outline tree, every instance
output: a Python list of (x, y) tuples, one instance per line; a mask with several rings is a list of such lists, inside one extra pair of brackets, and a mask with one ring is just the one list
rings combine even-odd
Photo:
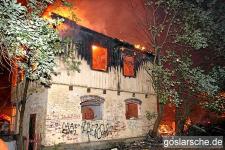
[(19, 3), (15, 0), (2, 0), (0, 3), (0, 57), (1, 67), (7, 67), (2, 63), (5, 62), (11, 67), (6, 69), (11, 71), (13, 68), (13, 64), (17, 64), (21, 70), (25, 70), (25, 85), (23, 90), (23, 94), (22, 98), (20, 102), (20, 114), (19, 129), (18, 148), (22, 150), (23, 119), (27, 98), (27, 94), (30, 82), (34, 81), (39, 83), (45, 86), (50, 86), (51, 82), (51, 77), (54, 73), (55, 61), (55, 56), (62, 52), (61, 45), (62, 43), (57, 31), (53, 27), (59, 22), (54, 20), (48, 21), (43, 19), (40, 15), (42, 12), (43, 8), (53, 1), (49, 0), (43, 0), (39, 1), (35, 0), (30, 0), (26, 8)]
[[(224, 16), (220, 16), (224, 10), (224, 1), (215, 1), (211, 0), (207, 1), (201, 1), (195, 0), (191, 1), (185, 0), (186, 1), (176, 0), (143, 0), (143, 6), (140, 14), (135, 14), (138, 19), (139, 17), (138, 27), (142, 29), (142, 34), (149, 40), (148, 44), (154, 54), (153, 68), (146, 68), (146, 69), (151, 77), (154, 89), (157, 95), (157, 99), (159, 106), (159, 111), (153, 130), (153, 135), (156, 135), (158, 127), (162, 117), (164, 105), (168, 103), (173, 103), (176, 107), (176, 131), (178, 135), (182, 133), (185, 121), (190, 113), (190, 107), (189, 99), (200, 99), (199, 95), (204, 95), (212, 100), (218, 99), (220, 102), (216, 103), (211, 101), (193, 101), (194, 104), (201, 104), (212, 110), (223, 110), (221, 109), (215, 109), (219, 107), (224, 108), (223, 102), (215, 97), (220, 89), (216, 75), (210, 76), (211, 73), (204, 71), (202, 68), (194, 66), (191, 54), (198, 50), (204, 50), (211, 49), (219, 55), (214, 55), (216, 58), (221, 57), (224, 50), (224, 43), (220, 42), (224, 40)], [(134, 1), (131, 1), (132, 6), (135, 6)]]

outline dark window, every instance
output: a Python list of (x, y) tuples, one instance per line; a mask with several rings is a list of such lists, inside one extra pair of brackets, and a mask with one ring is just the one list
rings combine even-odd
[(101, 120), (102, 118), (102, 107), (104, 100), (103, 98), (95, 95), (88, 95), (86, 96), (81, 96), (81, 102), (80, 106), (81, 104), (82, 119), (85, 120)]
[(92, 46), (92, 69), (97, 70), (103, 71), (107, 71), (107, 64), (108, 66), (107, 62), (108, 64), (107, 58), (108, 60), (108, 53), (107, 49), (99, 46), (93, 45)]
[(30, 142), (35, 139), (35, 135), (36, 123), (36, 114), (30, 114), (29, 129), (29, 145), (28, 150), (33, 150), (34, 148), (34, 142)]
[(134, 64), (134, 56), (124, 56), (123, 59), (123, 75), (129, 77), (135, 77)]
[(126, 106), (126, 119), (137, 119), (139, 115), (139, 112), (140, 106), (142, 102), (141, 101), (137, 99), (132, 98), (130, 99), (125, 100)]

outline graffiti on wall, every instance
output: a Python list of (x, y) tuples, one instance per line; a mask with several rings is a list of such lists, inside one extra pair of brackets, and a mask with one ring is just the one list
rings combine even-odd
[(56, 120), (60, 120), (63, 119), (64, 120), (77, 119), (81, 119), (81, 115), (79, 114), (57, 114), (54, 112), (52, 112), (48, 114), (46, 119), (49, 120), (54, 120), (52, 119)]
[(126, 124), (122, 121), (113, 121), (109, 120), (105, 121), (100, 120), (94, 121), (90, 121), (84, 120), (86, 121), (82, 121), (56, 120), (48, 120), (46, 125), (47, 129), (47, 132), (52, 136), (57, 137), (58, 140), (74, 141), (86, 136), (87, 140), (94, 139), (98, 140), (108, 138), (106, 139), (112, 138), (112, 139), (121, 135), (123, 130), (124, 132), (126, 129)]
[(74, 135), (72, 136), (78, 135), (79, 131), (77, 130), (80, 130), (82, 135), (85, 136), (89, 137), (87, 138), (93, 137), (97, 139), (101, 139), (106, 137), (109, 136), (113, 136), (118, 135), (118, 133), (126, 128), (125, 124), (122, 122), (118, 121), (113, 124), (107, 123), (98, 122), (94, 121), (82, 121), (82, 123), (78, 124), (80, 123), (63, 122), (61, 128), (61, 133), (65, 135)]
[(106, 137), (110, 134), (112, 133), (113, 126), (108, 123), (104, 124), (106, 123), (101, 123), (89, 122), (85, 121), (83, 122), (82, 123), (81, 130), (82, 134), (86, 134), (88, 137), (89, 138), (91, 136), (97, 139), (100, 139)]
[(68, 123), (63, 122), (62, 125), (62, 132), (63, 134), (67, 134), (78, 135), (77, 132), (77, 128), (81, 126), (79, 125), (81, 124), (71, 123), (66, 122)]

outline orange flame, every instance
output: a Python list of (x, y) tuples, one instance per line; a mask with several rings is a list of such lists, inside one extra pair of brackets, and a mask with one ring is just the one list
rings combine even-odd
[[(140, 34), (140, 30), (136, 29), (137, 27), (136, 23), (137, 19), (133, 16), (133, 12), (130, 10), (131, 6), (127, 4), (129, 0), (125, 1), (114, 1), (116, 0), (98, 1), (72, 0), (56, 0), (47, 7), (43, 13), (43, 18), (47, 19), (51, 19), (52, 12), (54, 13), (74, 21), (80, 25), (115, 38), (122, 39), (128, 42), (133, 43), (141, 43), (145, 46), (140, 46), (139, 50), (146, 50), (146, 46), (149, 50), (146, 38)], [(120, 14), (119, 16), (117, 15), (119, 10)], [(140, 39), (138, 36), (136, 35), (140, 35)]]
[(175, 122), (172, 122), (172, 125), (166, 124), (161, 124), (159, 127), (158, 131), (160, 135), (175, 135)]
[(137, 49), (144, 51), (146, 48), (145, 47), (140, 45), (141, 44), (136, 44), (133, 46)]
[[(78, 8), (75, 6), (73, 1), (71, 0), (67, 0), (69, 4), (69, 6), (65, 5), (62, 0), (55, 0), (54, 3), (48, 6), (43, 13), (42, 17), (45, 19), (50, 20), (51, 20), (51, 16), (53, 13), (57, 14), (61, 16), (69, 19), (76, 22), (81, 25), (86, 27), (91, 28), (91, 24), (86, 20), (80, 18), (84, 18), (82, 14), (82, 10)], [(59, 25), (61, 26), (56, 28), (60, 30), (65, 30), (69, 29), (69, 26), (66, 26), (64, 23), (63, 25)], [(79, 17), (79, 18), (77, 17), (78, 15)]]
[(9, 122), (11, 122), (11, 117), (5, 114), (1, 114), (0, 117), (1, 118), (7, 120)]
[(184, 131), (187, 131), (191, 124), (192, 123), (190, 117), (188, 117), (185, 123), (184, 127)]

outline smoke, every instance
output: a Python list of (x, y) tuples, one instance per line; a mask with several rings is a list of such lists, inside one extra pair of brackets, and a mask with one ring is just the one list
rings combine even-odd
[(80, 20), (78, 24), (89, 28), (96, 31), (121, 40), (126, 41), (133, 44), (140, 44), (144, 46), (147, 46), (148, 39), (145, 37), (142, 31), (139, 27), (138, 22), (140, 21), (136, 15), (136, 11), (141, 9), (142, 0), (66, 0), (72, 4), (72, 9), (69, 9), (63, 6), (62, 0), (57, 0), (54, 4), (49, 6), (46, 10), (45, 14), (50, 12), (54, 12), (65, 17), (71, 18), (71, 11), (75, 13)]

